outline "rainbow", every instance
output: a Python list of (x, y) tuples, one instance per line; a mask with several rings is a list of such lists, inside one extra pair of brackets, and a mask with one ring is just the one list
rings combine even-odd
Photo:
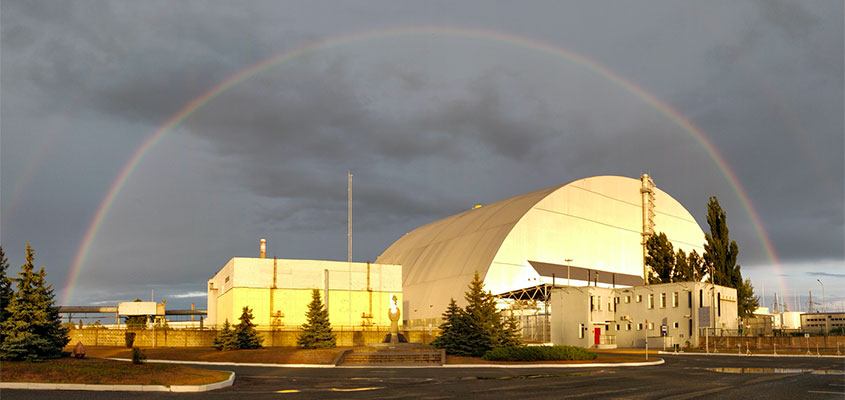
[[(559, 57), (575, 64), (581, 65), (623, 88), (643, 100), (672, 121), (697, 142), (713, 161), (729, 183), (752, 222), (764, 251), (779, 273), (779, 265), (775, 251), (757, 213), (736, 176), (722, 156), (705, 134), (677, 111), (647, 91), (595, 61), (576, 53), (538, 40), (506, 33), (486, 30), (448, 27), (406, 27), (344, 35), (314, 42), (272, 57), (248, 67), (232, 75), (190, 102), (167, 121), (142, 143), (122, 169), (101, 202), (86, 231), (75, 257), (66, 283), (63, 304), (68, 304), (80, 270), (86, 259), (93, 241), (112, 204), (143, 157), (175, 128), (196, 111), (229, 89), (268, 69), (309, 53), (362, 41), (387, 37), (438, 36), (453, 36), (492, 41), (525, 48)], [(780, 277), (782, 289), (786, 287)]]

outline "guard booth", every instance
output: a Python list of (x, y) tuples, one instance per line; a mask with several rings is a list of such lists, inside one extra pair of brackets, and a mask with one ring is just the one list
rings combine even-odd
[(165, 315), (165, 303), (147, 302), (131, 302), (122, 302), (118, 303), (118, 316), (146, 316), (148, 324), (153, 323), (157, 320), (163, 319)]

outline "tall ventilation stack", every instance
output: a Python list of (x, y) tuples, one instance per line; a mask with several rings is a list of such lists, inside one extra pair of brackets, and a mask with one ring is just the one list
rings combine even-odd
[(266, 254), (266, 239), (262, 238), (261, 240), (260, 238), (260, 258), (263, 259), (265, 258)]
[(641, 185), (640, 192), (642, 196), (642, 215), (643, 221), (642, 234), (643, 264), (643, 274), (644, 284), (648, 284), (649, 269), (645, 262), (647, 254), (647, 248), (646, 244), (649, 238), (654, 234), (655, 219), (654, 204), (655, 200), (654, 191), (655, 184), (648, 174), (641, 175)]

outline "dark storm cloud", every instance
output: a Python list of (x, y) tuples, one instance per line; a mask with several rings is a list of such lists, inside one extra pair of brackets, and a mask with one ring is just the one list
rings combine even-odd
[[(50, 134), (60, 138), (41, 171), (53, 174), (29, 191), (14, 218), (3, 215), (4, 248), (9, 236), (37, 238), (49, 265), (66, 266), (101, 198), (138, 143), (190, 102), (231, 75), (262, 60), (325, 37), (407, 24), (472, 26), (536, 38), (588, 56), (656, 95), (698, 126), (719, 149), (749, 195), (782, 260), (807, 263), (819, 259), (834, 267), (845, 257), (845, 157), (843, 31), (841, 2), (756, 2), (691, 7), (648, 2), (632, 6), (589, 3), (542, 12), (522, 7), (466, 5), (464, 9), (418, 3), (379, 5), (321, 5), (271, 2), (250, 4), (175, 2), (75, 2), (7, 1), (2, 3), (3, 175), (4, 204), (38, 140)], [(256, 230), (279, 233), (300, 256), (318, 257), (326, 251), (308, 240), (344, 240), (346, 169), (355, 173), (355, 228), (367, 235), (358, 254), (373, 258), (404, 231), (472, 206), (598, 174), (653, 175), (659, 185), (681, 201), (702, 224), (706, 197), (717, 194), (728, 212), (732, 238), (740, 242), (743, 270), (765, 270), (768, 262), (742, 205), (703, 149), (667, 117), (623, 89), (582, 68), (501, 45), (446, 39), (379, 41), (316, 52), (258, 74), (208, 102), (171, 135), (185, 141), (183, 158), (208, 157), (198, 173), (173, 178), (168, 168), (183, 165), (158, 158), (159, 165), (143, 164), (163, 176), (145, 179), (153, 197), (179, 196), (179, 190), (203, 193), (182, 196), (185, 203), (204, 202), (196, 208), (215, 217), (166, 209), (167, 202), (145, 209), (134, 196), (143, 215), (127, 215), (132, 224), (118, 225), (92, 249), (91, 288), (104, 276), (112, 283), (124, 278), (106, 265), (120, 256), (134, 281), (160, 284), (201, 274), (249, 243)], [(144, 273), (150, 253), (182, 266), (168, 278)], [(198, 228), (161, 232), (160, 226), (175, 225), (189, 213)], [(174, 296), (202, 290), (189, 284), (173, 283)], [(179, 255), (186, 245), (197, 249), (195, 259)], [(130, 284), (121, 293), (133, 297)]]
[(808, 272), (805, 274), (812, 276), (820, 276), (838, 278), (845, 278), (845, 274), (841, 274), (824, 272)]

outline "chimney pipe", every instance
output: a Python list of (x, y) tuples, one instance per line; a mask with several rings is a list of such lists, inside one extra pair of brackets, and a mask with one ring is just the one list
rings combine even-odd
[(262, 238), (261, 240), (260, 238), (260, 258), (263, 259), (265, 258), (266, 254), (266, 239)]

